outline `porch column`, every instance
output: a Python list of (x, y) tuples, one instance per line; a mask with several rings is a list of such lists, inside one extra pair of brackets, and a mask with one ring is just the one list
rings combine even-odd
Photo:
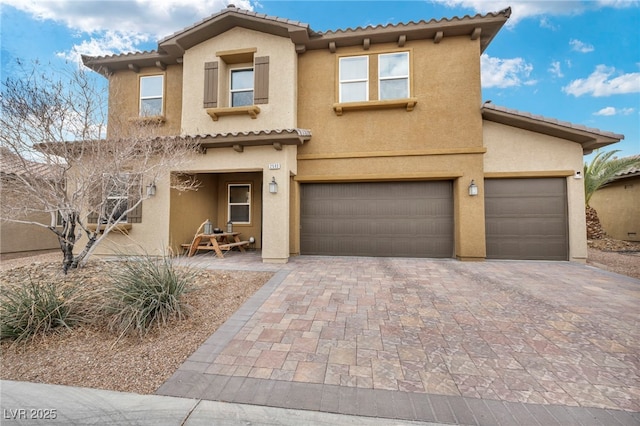
[[(283, 150), (280, 162), (278, 164), (279, 168), (273, 163), (267, 165), (263, 170), (263, 184), (262, 197), (263, 215), (262, 238), (262, 258), (264, 263), (288, 263), (290, 251), (289, 243), (290, 217), (290, 174), (296, 172), (296, 146), (285, 146)], [(274, 178), (277, 184), (277, 193), (270, 193), (270, 184)]]

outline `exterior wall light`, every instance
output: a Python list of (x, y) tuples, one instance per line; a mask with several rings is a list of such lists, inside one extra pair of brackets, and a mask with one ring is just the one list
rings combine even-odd
[(580, 171), (576, 171), (574, 175), (574, 179), (582, 179), (582, 173)]
[(269, 192), (273, 194), (277, 193), (278, 191), (278, 185), (275, 179), (275, 177), (272, 177), (272, 181), (269, 184)]
[(146, 192), (147, 196), (151, 197), (156, 195), (156, 187), (155, 182), (152, 182), (148, 184), (146, 188)]
[(472, 180), (468, 188), (468, 192), (470, 196), (477, 196), (478, 194), (478, 188), (475, 183), (474, 180)]

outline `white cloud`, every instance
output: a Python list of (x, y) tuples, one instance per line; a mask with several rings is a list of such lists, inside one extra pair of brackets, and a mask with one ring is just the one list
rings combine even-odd
[(635, 111), (634, 108), (627, 108), (617, 109), (614, 107), (609, 106), (601, 109), (592, 115), (603, 116), (625, 115), (629, 115), (631, 114)]
[(562, 88), (564, 92), (578, 97), (587, 94), (596, 97), (608, 96), (617, 94), (640, 93), (640, 72), (624, 74), (616, 73), (615, 68), (602, 65), (598, 65), (593, 73), (585, 79), (578, 79), (573, 81), (568, 85)]
[(555, 61), (551, 63), (549, 69), (548, 67), (548, 71), (556, 77), (560, 78), (564, 77), (564, 75), (561, 69), (561, 65), (559, 61)]
[(508, 7), (512, 7), (512, 14), (506, 25), (512, 27), (516, 25), (520, 20), (532, 17), (536, 17), (540, 16), (544, 17), (556, 15), (569, 15), (579, 13), (585, 8), (581, 3), (560, 1), (520, 0), (450, 0), (432, 0), (433, 2), (442, 3), (449, 7), (464, 7), (472, 9), (478, 13), (486, 13), (499, 11)]
[[(61, 0), (2, 0), (2, 4), (7, 4), (25, 12), (40, 20), (49, 20), (61, 23), (82, 35), (90, 35), (91, 39), (82, 41), (66, 52), (57, 53), (60, 57), (75, 58), (80, 54), (103, 55), (139, 50), (136, 45), (142, 42), (160, 39), (220, 11), (226, 7), (230, 0), (161, 0), (95, 1)], [(231, 0), (236, 7), (248, 10), (253, 10), (252, 0)]]
[(101, 56), (110, 55), (114, 53), (126, 53), (138, 51), (137, 45), (149, 41), (148, 35), (134, 33), (129, 34), (111, 31), (107, 31), (101, 38), (91, 38), (73, 46), (69, 51), (56, 53), (57, 56), (72, 62), (81, 63), (80, 57), (82, 54), (92, 56)]
[(541, 28), (544, 28), (549, 29), (553, 31), (557, 31), (558, 30), (558, 26), (554, 25), (546, 16), (541, 18), (539, 24)]
[(594, 115), (605, 116), (612, 116), (616, 114), (616, 109), (613, 107), (606, 107), (594, 113)]
[(640, 0), (598, 0), (597, 3), (598, 4), (603, 6), (607, 6), (617, 8), (623, 8), (634, 7), (640, 5)]
[(571, 39), (569, 43), (569, 44), (572, 48), (572, 50), (582, 53), (587, 53), (591, 52), (595, 50), (593, 45), (588, 44), (576, 39)]
[(542, 26), (549, 23), (548, 16), (571, 15), (577, 15), (589, 9), (597, 9), (605, 7), (625, 8), (630, 7), (636, 7), (640, 4), (640, 0), (600, 0), (596, 2), (588, 1), (554, 1), (530, 0), (430, 0), (435, 3), (441, 3), (449, 7), (463, 7), (472, 9), (477, 13), (486, 13), (499, 11), (507, 7), (512, 7), (512, 14), (506, 25), (508, 27), (513, 27), (520, 21), (527, 18), (536, 17), (542, 17), (540, 24)]
[(523, 84), (528, 85), (536, 84), (536, 80), (529, 80), (528, 78), (534, 67), (521, 58), (502, 59), (488, 56), (486, 53), (481, 56), (481, 65), (482, 87), (488, 88), (493, 87), (503, 88), (519, 86)]

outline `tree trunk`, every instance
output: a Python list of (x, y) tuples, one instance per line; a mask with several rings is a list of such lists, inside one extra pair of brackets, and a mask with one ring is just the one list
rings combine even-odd
[(96, 234), (92, 234), (89, 239), (82, 252), (75, 257), (72, 264), (72, 268), (78, 268), (79, 266), (83, 266), (86, 262), (84, 261), (90, 252), (95, 243), (97, 238)]
[(63, 232), (58, 237), (59, 242), (63, 255), (63, 271), (66, 276), (73, 263), (73, 251), (76, 239), (75, 235), (76, 217), (72, 213), (67, 220), (63, 220)]
[(595, 240), (605, 238), (606, 234), (601, 225), (597, 212), (593, 207), (587, 206), (586, 209), (587, 238), (588, 239)]

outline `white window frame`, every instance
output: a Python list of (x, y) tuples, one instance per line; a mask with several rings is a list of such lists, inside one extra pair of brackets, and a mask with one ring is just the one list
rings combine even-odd
[[(164, 113), (164, 92), (165, 76), (162, 74), (156, 74), (152, 75), (141, 76), (139, 80), (139, 117), (145, 117), (162, 116)], [(157, 78), (161, 78), (161, 93), (148, 96), (143, 96), (142, 93), (143, 80), (150, 78)], [(161, 105), (159, 114), (154, 114), (148, 115), (144, 114), (143, 101), (146, 100), (152, 100), (155, 99), (160, 99), (160, 105)]]
[[(229, 103), (231, 107), (242, 106), (249, 106), (254, 104), (255, 92), (255, 67), (242, 67), (240, 68), (234, 68), (229, 70)], [(233, 89), (233, 73), (241, 71), (252, 71), (253, 74), (252, 85), (250, 89)], [(234, 93), (241, 93), (243, 92), (251, 92), (252, 96), (252, 100), (250, 104), (246, 105), (233, 105), (233, 97)]]
[[(378, 100), (399, 99), (405, 99), (411, 97), (410, 88), (410, 73), (411, 69), (410, 62), (410, 56), (409, 52), (404, 51), (402, 52), (392, 52), (380, 54), (378, 56)], [(391, 76), (385, 77), (381, 76), (382, 70), (380, 66), (380, 58), (384, 56), (398, 55), (403, 53), (406, 57), (407, 65), (407, 74), (400, 76)], [(406, 90), (407, 96), (403, 98), (382, 98), (382, 81), (390, 81), (392, 80), (406, 80)]]
[[(128, 203), (129, 197), (128, 193), (129, 189), (130, 175), (126, 173), (117, 174), (117, 180), (124, 180), (126, 183), (123, 189), (124, 190), (124, 194), (111, 191), (111, 185), (110, 181), (112, 181), (115, 175), (113, 174), (103, 173), (103, 189), (105, 204), (110, 200), (124, 200), (125, 212), (129, 207)], [(128, 213), (125, 213), (123, 217), (116, 221), (117, 217), (106, 217), (100, 218), (102, 221), (114, 219), (114, 223), (128, 223)], [(105, 213), (111, 214), (113, 212), (110, 211)]]
[[(366, 89), (365, 99), (357, 101), (348, 101), (351, 102), (364, 102), (369, 101), (369, 61), (369, 55), (354, 55), (352, 56), (348, 56), (340, 57), (339, 60), (338, 79), (339, 77), (339, 102), (343, 103), (343, 85), (353, 83), (360, 83), (364, 82)], [(366, 78), (362, 79), (349, 79), (341, 80), (341, 72), (342, 64), (343, 60), (351, 59), (354, 58), (366, 58)]]
[[(252, 214), (251, 216), (252, 204), (252, 183), (228, 183), (227, 186), (227, 214), (228, 220), (235, 224), (242, 224), (246, 225), (251, 224)], [(231, 203), (231, 187), (248, 187), (248, 201), (244, 203)], [(248, 221), (244, 222), (238, 221), (233, 221), (231, 215), (231, 206), (248, 206)]]

